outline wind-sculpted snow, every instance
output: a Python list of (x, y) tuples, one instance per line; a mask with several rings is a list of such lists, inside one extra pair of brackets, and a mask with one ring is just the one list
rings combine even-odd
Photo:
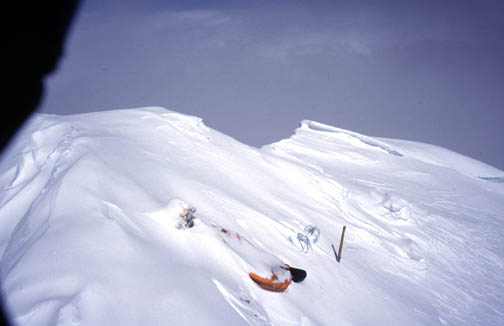
[[(375, 138), (305, 120), (292, 137), (257, 150), (203, 125), (201, 119), (158, 108), (142, 108), (68, 116), (38, 115), (27, 124), (0, 162), (0, 272), (3, 298), (14, 323), (22, 325), (504, 325), (504, 243), (500, 240), (504, 231), (504, 172), (436, 146), (405, 141)], [(250, 279), (248, 272), (266, 276), (284, 263), (307, 270), (309, 276), (301, 283), (292, 283), (284, 293), (266, 292)], [(182, 211), (190, 206), (197, 209), (193, 228), (179, 228)], [(343, 225), (347, 226), (341, 261), (337, 262), (331, 245), (338, 246)]]
[(493, 182), (504, 183), (504, 177), (478, 177), (481, 179), (487, 181)]
[(355, 141), (359, 141), (363, 144), (373, 147), (388, 153), (392, 155), (399, 156), (403, 156), (401, 153), (395, 150), (385, 143), (376, 139), (360, 134), (346, 130), (322, 124), (314, 121), (305, 120), (301, 122), (300, 130), (306, 130), (306, 129), (319, 132), (324, 133), (324, 137), (325, 136), (333, 134), (340, 139), (346, 140), (350, 143), (355, 143)]

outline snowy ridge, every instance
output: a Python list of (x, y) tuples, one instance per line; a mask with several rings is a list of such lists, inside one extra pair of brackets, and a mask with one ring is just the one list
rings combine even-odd
[[(504, 230), (504, 172), (458, 154), (432, 145), (386, 139), (378, 139), (306, 120), (292, 137), (256, 150), (204, 125), (201, 119), (158, 108), (142, 108), (65, 116), (37, 115), (22, 131), (0, 162), (0, 272), (3, 297), (15, 322), (20, 325), (440, 325), (500, 325), (504, 323), (504, 245), (500, 239)], [(249, 279), (248, 272), (266, 275), (283, 263), (306, 269), (309, 277), (302, 283), (291, 284), (285, 293), (266, 292)], [(190, 206), (198, 210), (194, 228), (176, 229), (181, 211)], [(341, 263), (337, 264), (330, 244), (338, 244), (342, 226), (347, 226)], [(224, 235), (215, 229), (215, 225), (239, 234), (246, 241)]]
[(403, 155), (384, 142), (372, 138), (367, 136), (346, 130), (339, 128), (334, 127), (320, 123), (308, 120), (302, 120), (300, 128), (302, 130), (309, 130), (316, 131), (324, 133), (332, 133), (336, 134), (339, 138), (355, 144), (355, 139), (366, 145), (371, 146), (395, 156), (403, 156)]

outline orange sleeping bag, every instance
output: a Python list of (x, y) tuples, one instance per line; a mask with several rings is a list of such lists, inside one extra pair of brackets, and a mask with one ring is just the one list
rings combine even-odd
[(250, 278), (262, 288), (266, 290), (267, 290), (275, 292), (283, 292), (287, 289), (291, 282), (292, 278), (292, 276), (288, 279), (282, 282), (278, 280), (278, 278), (274, 273), (271, 278), (264, 278), (256, 274), (251, 272), (252, 273), (249, 273)]

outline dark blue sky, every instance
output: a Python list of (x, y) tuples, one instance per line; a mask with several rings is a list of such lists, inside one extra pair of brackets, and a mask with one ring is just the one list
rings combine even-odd
[(289, 137), (302, 119), (310, 119), (373, 136), (413, 140), (441, 145), (504, 170), (504, 1), (207, 1), (114, 1), (84, 0), (67, 42), (67, 53), (57, 73), (50, 78), (42, 112), (62, 114), (155, 105), (202, 117), (206, 124), (243, 142), (258, 147)]

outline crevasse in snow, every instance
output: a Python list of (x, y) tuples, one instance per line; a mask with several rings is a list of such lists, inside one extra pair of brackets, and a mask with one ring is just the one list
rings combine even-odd
[[(159, 108), (141, 108), (66, 116), (36, 115), (22, 130), (0, 162), (0, 273), (3, 299), (14, 322), (20, 325), (423, 325), (504, 325), (504, 245), (501, 239), (504, 229), (504, 172), (445, 149), (428, 144), (376, 138), (306, 120), (290, 138), (256, 149), (205, 126), (200, 119)], [(249, 279), (248, 272), (266, 275), (283, 262), (307, 270), (308, 276), (304, 282), (291, 284), (285, 293), (266, 292)], [(194, 228), (176, 229), (181, 210), (190, 206), (198, 209)], [(342, 225), (347, 226), (341, 262), (337, 264), (331, 244), (338, 246)], [(246, 242), (224, 237), (213, 225), (238, 233)]]

